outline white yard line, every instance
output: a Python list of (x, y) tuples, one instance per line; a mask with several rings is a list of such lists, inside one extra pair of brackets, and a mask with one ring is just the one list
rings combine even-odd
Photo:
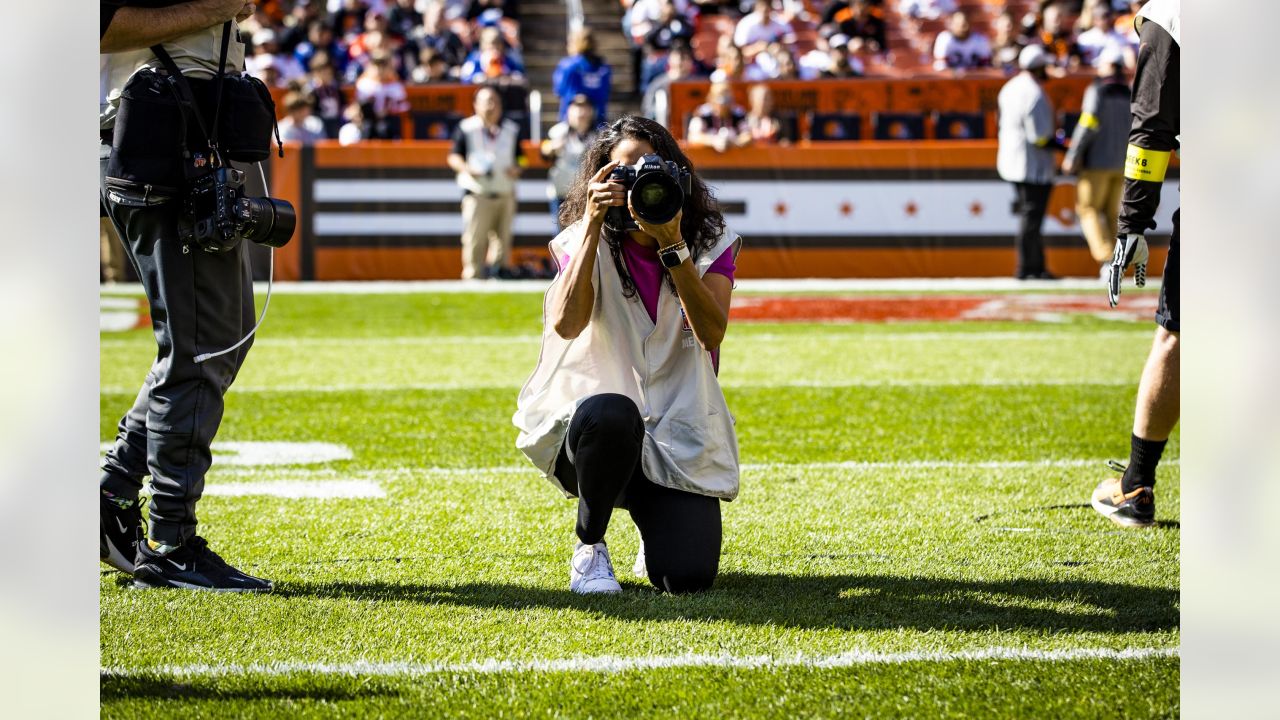
[(328, 480), (324, 481), (278, 481), (215, 483), (206, 484), (203, 495), (240, 497), (251, 496), (265, 496), (289, 499), (317, 499), (386, 498), (386, 492), (375, 482), (360, 480)]
[(662, 669), (699, 667), (738, 669), (806, 668), (827, 669), (872, 665), (999, 661), (1026, 662), (1057, 662), (1087, 660), (1113, 660), (1118, 661), (1178, 657), (1178, 648), (1142, 647), (1117, 649), (1103, 648), (1077, 648), (1061, 650), (1041, 650), (1023, 647), (990, 647), (956, 651), (912, 651), (892, 653), (856, 650), (830, 655), (795, 654), (778, 656), (766, 655), (697, 654), (627, 657), (605, 656), (533, 660), (488, 659), (457, 663), (376, 662), (322, 663), (285, 662), (218, 665), (214, 664), (166, 665), (149, 668), (102, 668), (102, 679), (160, 676), (188, 678), (240, 676), (285, 676), (299, 674), (342, 676), (418, 677), (445, 674), (450, 675), (516, 673), (575, 672), (613, 673)]
[[(1064, 379), (1035, 380), (984, 379), (974, 381), (962, 380), (858, 380), (827, 382), (811, 382), (801, 381), (770, 383), (736, 383), (727, 380), (721, 384), (728, 390), (780, 389), (793, 388), (821, 388), (950, 387), (1131, 387), (1135, 382), (1126, 379), (1106, 380), (1086, 380)], [(520, 384), (410, 383), (340, 383), (320, 385), (300, 384), (284, 384), (267, 386), (233, 385), (231, 393), (281, 393), (300, 392), (323, 393), (360, 392), (440, 391), (519, 391)], [(102, 386), (99, 394), (121, 394), (136, 395), (138, 388), (133, 386)]]
[[(1016, 469), (1070, 468), (1102, 466), (1107, 459), (1055, 459), (1028, 461), (959, 461), (937, 460), (889, 461), (841, 461), (798, 463), (744, 463), (740, 465), (740, 472), (765, 472), (795, 470), (841, 470), (866, 472), (888, 470), (944, 470), (985, 469), (993, 470)], [(515, 474), (540, 474), (532, 465), (513, 465), (509, 466), (470, 467), (425, 467), (417, 468), (405, 467), (395, 468), (400, 472), (450, 476), (500, 475)], [(1163, 466), (1179, 466), (1179, 458), (1162, 459)]]
[[(325, 442), (215, 441), (211, 446), (215, 463), (221, 466), (254, 466), (316, 464), (354, 459), (350, 448), (345, 445)], [(113, 440), (100, 443), (100, 452), (105, 453), (116, 444)]]

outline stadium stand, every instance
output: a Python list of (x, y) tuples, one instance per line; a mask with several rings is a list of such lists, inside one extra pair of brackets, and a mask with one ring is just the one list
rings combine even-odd
[[(593, 30), (598, 53), (613, 70), (610, 116), (639, 112), (646, 81), (665, 73), (665, 55), (672, 43), (688, 44), (695, 59), (695, 75), (709, 76), (733, 45), (735, 30), (754, 3), (740, 0), (426, 0), (358, 0), (332, 1), (266, 0), (241, 27), (249, 43), (250, 71), (272, 84), (278, 100), (291, 91), (309, 99), (329, 138), (336, 138), (343, 110), (354, 101), (362, 105), (363, 139), (441, 140), (470, 108), (459, 93), (469, 96), (468, 81), (502, 87), (508, 116), (519, 123), (526, 139), (555, 121), (560, 102), (552, 86), (552, 72), (565, 55), (568, 29), (580, 25)], [(1005, 78), (1010, 69), (1001, 66), (1001, 45), (996, 45), (996, 67), (962, 71), (935, 71), (933, 49), (949, 18), (945, 12), (920, 12), (921, 3), (907, 0), (870, 0), (870, 15), (884, 26), (884, 48), (848, 35), (859, 30), (847, 0), (773, 0), (773, 20), (788, 24), (792, 30), (777, 42), (755, 44), (741, 71), (730, 73), (743, 81), (777, 84), (790, 77), (813, 83), (858, 83), (864, 80), (931, 80), (941, 87), (919, 90), (944, 99), (955, 94), (940, 86), (952, 79)], [(870, 139), (968, 139), (992, 137), (992, 102), (931, 103), (907, 123), (880, 117), (903, 111), (890, 97), (886, 103), (854, 107), (794, 107), (801, 139), (830, 139), (826, 133), (810, 136), (812, 113), (860, 115), (856, 137)], [(926, 4), (965, 12), (975, 33), (998, 39), (997, 28), (1012, 19), (1017, 43), (1041, 42), (1036, 19), (1049, 0), (951, 0)], [(360, 90), (357, 79), (371, 86), (369, 65), (382, 56), (389, 58), (409, 106), (401, 113), (384, 96), (400, 97), (396, 82), (374, 94)], [(862, 79), (824, 79), (823, 66), (832, 41), (845, 49)], [(692, 24), (693, 31), (661, 32), (665, 17)], [(673, 131), (688, 126), (686, 115), (670, 118)], [(1064, 25), (1075, 27), (1076, 14), (1069, 14)], [(662, 107), (677, 103), (673, 96)]]

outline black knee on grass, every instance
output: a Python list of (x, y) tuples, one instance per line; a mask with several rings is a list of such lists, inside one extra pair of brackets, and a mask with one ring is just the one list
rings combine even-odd
[(589, 397), (580, 404), (577, 413), (585, 417), (583, 432), (608, 437), (622, 436), (634, 439), (638, 442), (644, 435), (644, 422), (636, 405), (630, 398), (620, 394), (606, 393)]
[(713, 585), (717, 574), (713, 571), (675, 574), (671, 573), (665, 574), (650, 573), (650, 581), (658, 589), (671, 594), (688, 594), (704, 592), (710, 589)]

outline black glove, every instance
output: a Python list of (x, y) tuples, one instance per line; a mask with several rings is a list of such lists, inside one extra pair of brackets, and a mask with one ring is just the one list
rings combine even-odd
[(1140, 288), (1145, 286), (1146, 278), (1146, 269), (1149, 258), (1149, 249), (1144, 235), (1131, 233), (1117, 238), (1108, 281), (1108, 295), (1111, 308), (1117, 306), (1121, 291), (1121, 282), (1126, 270), (1130, 265), (1134, 265), (1135, 286)]

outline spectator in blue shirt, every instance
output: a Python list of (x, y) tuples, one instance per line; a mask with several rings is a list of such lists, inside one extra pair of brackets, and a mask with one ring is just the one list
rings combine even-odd
[(524, 82), (524, 68), (516, 58), (509, 52), (499, 30), (493, 27), (487, 27), (480, 33), (479, 48), (471, 53), (461, 69), (459, 78), (462, 82), (476, 84), (497, 84), (504, 85)]
[(559, 120), (566, 121), (569, 104), (579, 94), (586, 95), (596, 110), (596, 122), (602, 122), (607, 115), (606, 109), (611, 87), (611, 67), (596, 53), (593, 37), (589, 29), (583, 28), (571, 32), (567, 46), (569, 56), (559, 62), (553, 76), (553, 87), (560, 100)]

